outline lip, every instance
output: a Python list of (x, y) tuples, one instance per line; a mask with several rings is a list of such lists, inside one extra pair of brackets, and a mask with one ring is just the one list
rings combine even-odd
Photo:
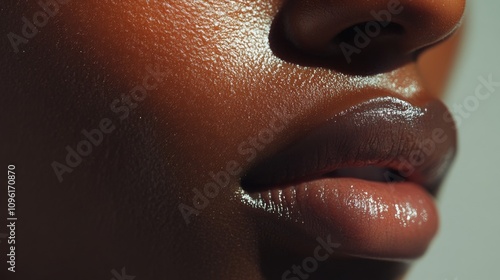
[(246, 192), (244, 200), (255, 208), (272, 208), (277, 219), (285, 218), (290, 221), (301, 221), (293, 224), (313, 237), (331, 235), (333, 241), (341, 244), (338, 252), (353, 256), (381, 259), (415, 259), (423, 254), (438, 230), (438, 215), (434, 199), (441, 181), (449, 168), (456, 152), (456, 132), (454, 122), (444, 117), (449, 113), (441, 101), (433, 100), (420, 107), (403, 100), (392, 97), (379, 97), (368, 100), (337, 114), (290, 145), (253, 166), (242, 178), (241, 185)]

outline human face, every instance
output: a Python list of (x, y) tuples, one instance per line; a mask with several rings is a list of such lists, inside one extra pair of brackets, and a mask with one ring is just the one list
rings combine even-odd
[[(457, 41), (452, 35), (461, 21), (465, 1), (354, 0), (188, 1), (101, 1), (87, 0), (49, 6), (53, 14), (27, 42), (3, 40), (5, 100), (13, 104), (3, 112), (16, 116), (16, 122), (5, 125), (17, 137), (4, 140), (1, 151), (31, 175), (24, 175), (26, 187), (19, 190), (24, 207), (20, 251), (26, 277), (74, 277), (75, 270), (82, 279), (107, 279), (110, 270), (126, 267), (129, 273), (144, 279), (401, 279), (409, 261), (424, 253), (437, 229), (438, 220), (432, 196), (447, 170), (455, 152), (456, 141), (453, 122), (436, 96), (442, 91)], [(2, 24), (21, 37), (23, 33), (23, 16), (46, 10), (34, 2), (13, 4), (2, 12)]]

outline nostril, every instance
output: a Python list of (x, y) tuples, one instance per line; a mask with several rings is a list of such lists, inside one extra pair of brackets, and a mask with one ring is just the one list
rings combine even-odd
[(329, 44), (327, 53), (323, 53), (332, 59), (337, 66), (355, 67), (356, 64), (361, 67), (369, 67), (369, 64), (381, 65), (390, 61), (396, 61), (396, 58), (401, 58), (404, 50), (401, 46), (402, 39), (406, 34), (406, 29), (401, 25), (394, 22), (372, 21), (361, 22), (343, 30), (332, 38)]
[(298, 40), (291, 35), (295, 35), (286, 23), (283, 12), (276, 16), (271, 27), (269, 38), (270, 47), (276, 56), (286, 61), (305, 66), (322, 67), (350, 74), (365, 75), (371, 75), (391, 70), (411, 61), (412, 57), (402, 55), (404, 48), (402, 44), (406, 42), (402, 37), (411, 37), (405, 26), (394, 21), (383, 21), (371, 20), (363, 21), (335, 32), (335, 25), (328, 27), (323, 36), (316, 36), (311, 33), (306, 33), (311, 36), (303, 40)]
[(368, 42), (380, 38), (391, 36), (399, 36), (405, 34), (405, 29), (399, 24), (393, 22), (389, 22), (369, 21), (370, 22), (365, 22), (354, 25), (342, 31), (336, 36), (333, 38), (333, 42), (335, 45), (339, 45), (343, 43), (354, 45), (359, 48)]

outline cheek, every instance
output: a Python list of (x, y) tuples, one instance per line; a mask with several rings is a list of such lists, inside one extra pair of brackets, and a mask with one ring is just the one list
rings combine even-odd
[(429, 90), (429, 93), (437, 97), (441, 96), (445, 91), (449, 75), (453, 73), (451, 70), (454, 64), (454, 60), (459, 50), (461, 39), (463, 37), (464, 27), (461, 27), (453, 36), (446, 41), (428, 50), (422, 54), (417, 63), (422, 78)]
[[(89, 1), (84, 3), (72, 3), (71, 12), (63, 15), (66, 23), (77, 41), (109, 69), (115, 79), (120, 80), (131, 88), (146, 75), (146, 66), (152, 63), (169, 75), (150, 96), (146, 106), (164, 119), (170, 133), (169, 141), (189, 145), (188, 154), (183, 154), (182, 159), (197, 159), (213, 150), (236, 141), (250, 130), (259, 128), (258, 119), (266, 119), (272, 106), (279, 106), (285, 97), (274, 95), (273, 84), (297, 84), (303, 82), (298, 80), (278, 82), (274, 80), (291, 75), (275, 75), (280, 72), (292, 72), (291, 66), (285, 66), (274, 57), (268, 46), (268, 31), (278, 5), (263, 5), (256, 2), (238, 1), (223, 1), (212, 3), (197, 1), (196, 5), (175, 1), (164, 3), (138, 4), (134, 1), (122, 1), (118, 4)], [(221, 154), (220, 150), (214, 152), (213, 159)], [(208, 139), (218, 139), (211, 144)], [(199, 134), (208, 136), (200, 139)], [(248, 115), (253, 115), (254, 119), (250, 120)], [(263, 108), (259, 113), (255, 108)]]
[[(195, 175), (180, 171), (177, 177), (197, 178), (208, 170), (216, 170), (229, 159), (239, 160), (236, 156), (239, 143), (244, 141), (252, 131), (257, 131), (267, 125), (265, 120), (272, 119), (272, 108), (279, 108), (286, 98), (272, 92), (277, 92), (275, 85), (299, 84), (301, 80), (275, 82), (276, 77), (287, 77), (294, 70), (292, 66), (285, 66), (274, 57), (268, 46), (269, 27), (278, 6), (244, 1), (220, 1), (212, 4), (202, 1), (170, 1), (165, 3), (158, 1), (148, 4), (139, 4), (135, 1), (122, 1), (118, 4), (89, 1), (83, 3), (74, 2), (69, 7), (71, 11), (62, 15), (72, 37), (86, 50), (90, 50), (98, 63), (106, 66), (113, 78), (122, 83), (124, 88), (133, 88), (147, 74), (146, 65), (155, 64), (160, 71), (167, 73), (167, 78), (159, 84), (158, 89), (149, 92), (148, 99), (141, 104), (145, 110), (154, 112), (164, 126), (160, 130), (165, 131), (165, 145), (168, 158), (177, 158), (169, 165), (178, 170), (186, 170), (188, 165)], [(275, 75), (281, 71), (284, 75)]]

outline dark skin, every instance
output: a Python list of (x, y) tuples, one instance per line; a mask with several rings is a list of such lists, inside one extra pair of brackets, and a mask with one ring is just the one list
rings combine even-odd
[[(110, 279), (110, 270), (126, 267), (128, 273), (142, 279), (280, 279), (282, 272), (311, 254), (316, 244), (315, 238), (273, 222), (264, 213), (243, 203), (239, 178), (254, 164), (334, 114), (357, 104), (367, 97), (394, 96), (419, 107), (443, 92), (458, 42), (456, 31), (461, 22), (465, 1), (400, 1), (405, 9), (396, 22), (408, 30), (415, 30), (410, 37), (391, 35), (389, 40), (375, 39), (366, 50), (384, 54), (381, 62), (362, 55), (351, 65), (335, 63), (340, 58), (323, 53), (324, 47), (337, 33), (306, 32), (291, 28), (286, 36), (270, 36), (280, 25), (277, 15), (287, 17), (293, 26), (302, 26), (302, 11), (309, 7), (312, 14), (329, 9), (340, 12), (334, 26), (347, 26), (366, 21), (370, 11), (387, 8), (384, 1), (301, 1), (269, 1), (237, 1), (122, 1), (116, 4), (105, 1), (68, 2), (29, 43), (19, 45), (20, 52), (15, 54), (8, 39), (0, 41), (1, 64), (0, 76), (2, 144), (0, 148), (2, 166), (17, 164), (18, 228), (18, 279)], [(407, 263), (357, 258), (339, 253), (332, 256), (310, 279), (374, 279), (403, 279)], [(208, 173), (223, 170), (230, 161), (240, 162), (238, 176), (198, 215), (189, 215), (189, 225), (179, 210), (179, 204), (191, 202), (193, 188), (211, 181)], [(65, 172), (60, 181), (51, 164), (55, 161), (64, 163), (68, 145), (74, 146), (83, 139), (81, 130), (98, 128), (104, 118), (109, 118), (115, 128), (72, 172)], [(297, 115), (270, 144), (263, 147), (250, 163), (237, 151), (238, 145), (252, 137), (272, 120), (274, 107)], [(23, 14), (29, 18), (40, 9), (36, 2), (9, 3), (0, 11), (2, 31), (20, 33)], [(147, 65), (154, 65), (162, 78), (142, 101), (119, 98), (144, 81)], [(109, 107), (117, 98), (130, 109), (124, 120)], [(419, 26), (420, 22), (428, 22), (431, 27)], [(0, 275), (7, 275), (3, 268)]]

